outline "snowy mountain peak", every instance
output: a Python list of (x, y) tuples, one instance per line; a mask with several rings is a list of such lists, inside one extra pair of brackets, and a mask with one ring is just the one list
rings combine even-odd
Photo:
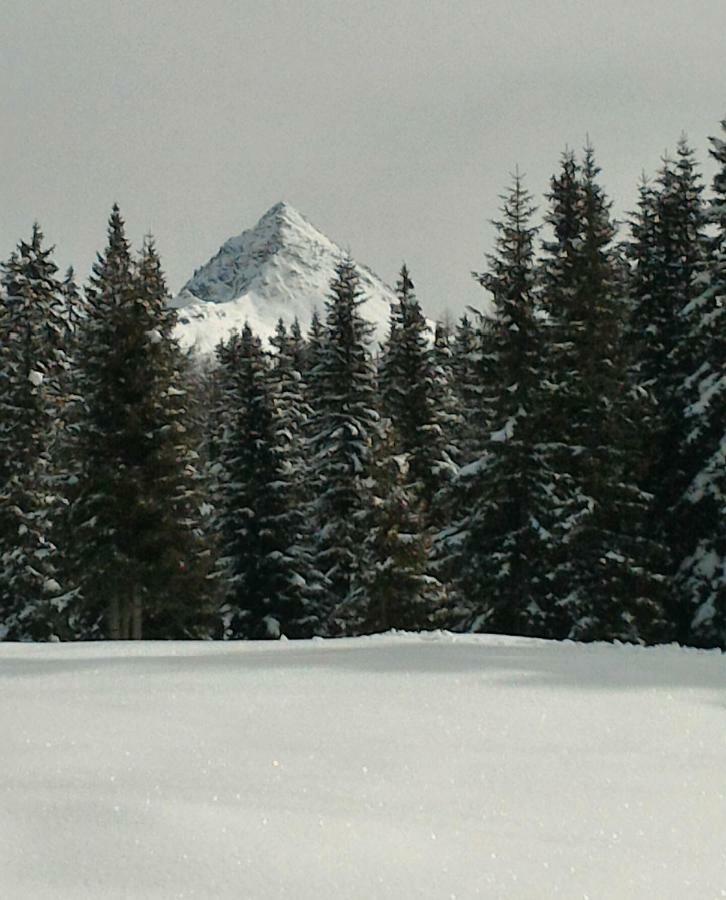
[[(216, 345), (234, 328), (241, 329), (246, 321), (260, 337), (267, 338), (273, 334), (279, 317), (289, 324), (297, 317), (303, 330), (307, 329), (315, 308), (322, 314), (336, 264), (348, 253), (322, 233), (291, 205), (282, 200), (269, 209), (253, 228), (227, 240), (215, 256), (195, 272), (171, 304), (179, 311), (178, 334), (184, 346), (193, 346), (202, 353), (211, 353)], [(364, 316), (374, 324), (378, 338), (383, 339), (388, 327), (390, 304), (396, 299), (392, 290), (366, 267), (357, 264), (361, 285), (367, 299), (363, 309)]]
[(290, 204), (283, 200), (274, 205), (263, 215), (258, 223), (258, 227), (263, 223), (270, 221), (280, 224), (286, 224), (291, 226), (298, 225), (309, 225), (306, 219)]

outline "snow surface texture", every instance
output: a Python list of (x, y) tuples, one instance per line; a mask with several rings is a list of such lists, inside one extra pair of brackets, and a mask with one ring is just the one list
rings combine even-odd
[(438, 634), (265, 644), (164, 643), (72, 645), (0, 645), (0, 798), (0, 896), (14, 900), (58, 898), (293, 898), (299, 900), (450, 898), (665, 898), (706, 900), (726, 896), (726, 656), (717, 652), (558, 643), (535, 640)]
[[(241, 330), (247, 320), (254, 333), (265, 339), (273, 335), (279, 317), (289, 326), (296, 316), (306, 334), (314, 309), (324, 321), (325, 307), (335, 266), (347, 253), (319, 231), (287, 203), (278, 203), (263, 216), (254, 228), (228, 240), (213, 258), (195, 273), (171, 303), (179, 312), (178, 335), (184, 347), (195, 347), (201, 354), (209, 354), (234, 327)], [(366, 267), (356, 264), (362, 290), (368, 299), (362, 308), (363, 316), (375, 326), (377, 340), (382, 341), (388, 332), (390, 305), (395, 299), (395, 293)]]

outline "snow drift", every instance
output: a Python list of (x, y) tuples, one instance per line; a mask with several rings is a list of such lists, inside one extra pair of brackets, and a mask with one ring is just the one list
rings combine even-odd
[(161, 643), (61, 645), (0, 645), (0, 774), (0, 896), (11, 898), (282, 898), (433, 898), (711, 898), (725, 895), (724, 842), (726, 719), (723, 697), (726, 657), (716, 652), (557, 643), (536, 640), (438, 635), (264, 644)]

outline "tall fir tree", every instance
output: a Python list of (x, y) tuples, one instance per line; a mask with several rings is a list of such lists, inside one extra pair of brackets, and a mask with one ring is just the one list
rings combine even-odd
[(429, 630), (438, 624), (442, 615), (442, 587), (429, 571), (430, 536), (427, 531), (422, 507), (407, 467), (410, 459), (407, 454), (396, 454), (396, 438), (389, 423), (378, 445), (373, 480), (373, 495), (363, 550), (364, 561), (353, 600), (346, 611), (345, 629), (348, 633), (363, 634), (387, 631), (393, 629), (416, 631)]
[(195, 495), (194, 454), (187, 441), (184, 360), (173, 334), (177, 314), (170, 308), (160, 262), (152, 241), (147, 239), (138, 266), (134, 266), (119, 209), (114, 206), (109, 222), (107, 248), (95, 263), (88, 290), (88, 316), (80, 356), (85, 411), (77, 445), (82, 470), (71, 516), (76, 528), (75, 568), (84, 595), (77, 619), (85, 637), (120, 639), (151, 637), (189, 637), (205, 633), (206, 613), (204, 609), (206, 561), (197, 524), (199, 504)]
[(464, 617), (457, 625), (469, 630), (523, 634), (541, 634), (549, 595), (548, 574), (551, 562), (552, 486), (539, 436), (544, 356), (542, 328), (537, 316), (534, 242), (537, 230), (530, 222), (534, 209), (518, 175), (510, 191), (503, 197), (502, 218), (496, 223), (497, 243), (486, 273), (475, 276), (492, 295), (494, 314), (487, 350), (495, 380), (491, 387), (495, 397), (489, 434), (481, 458), (470, 465), (470, 510), (460, 534), (460, 546), (457, 615)]
[(420, 499), (425, 510), (430, 510), (433, 499), (455, 467), (448, 453), (444, 403), (445, 398), (442, 381), (437, 371), (429, 327), (419, 305), (408, 269), (404, 263), (396, 288), (398, 302), (392, 305), (389, 336), (383, 350), (380, 378), (382, 408), (392, 425), (393, 453), (405, 455), (412, 496)]
[[(651, 434), (649, 460), (642, 482), (644, 488), (654, 496), (650, 529), (669, 548), (668, 574), (673, 576), (693, 545), (684, 517), (676, 512), (693, 477), (693, 458), (687, 447), (686, 411), (689, 404), (687, 381), (697, 367), (697, 351), (688, 334), (691, 329), (685, 310), (703, 293), (707, 242), (705, 232), (706, 219), (702, 195), (703, 190), (692, 150), (683, 138), (679, 143), (676, 160), (665, 159), (653, 187), (641, 189), (640, 206), (635, 218), (630, 251), (634, 261), (631, 280), (632, 323), (630, 333), (635, 356), (634, 370), (637, 387), (652, 396), (655, 407), (649, 422)], [(687, 641), (692, 611), (689, 603), (676, 591), (668, 611), (678, 639)]]
[(459, 450), (459, 457), (457, 461), (460, 465), (465, 465), (480, 457), (481, 448), (481, 435), (486, 430), (482, 426), (480, 400), (485, 389), (476, 364), (482, 360), (476, 326), (469, 315), (465, 314), (457, 322), (453, 337), (451, 365), (452, 385), (459, 412), (454, 438), (455, 443)]
[(548, 461), (561, 502), (554, 533), (557, 538), (553, 571), (553, 602), (547, 632), (553, 636), (592, 640), (654, 641), (667, 636), (664, 605), (666, 551), (650, 537), (650, 498), (636, 483), (644, 465), (644, 447), (638, 439), (643, 403), (627, 384), (628, 362), (622, 348), (627, 308), (613, 244), (616, 230), (610, 216), (610, 205), (597, 182), (598, 170), (591, 147), (587, 147), (581, 169), (570, 152), (564, 155), (560, 173), (551, 180), (549, 221), (553, 239), (544, 243), (543, 282), (544, 304), (548, 314), (547, 415), (541, 432), (548, 447)]
[(217, 497), (217, 527), (219, 531), (220, 554), (218, 574), (222, 582), (223, 605), (221, 610), (222, 636), (229, 639), (269, 639), (311, 636), (315, 622), (308, 603), (309, 561), (301, 546), (301, 520), (297, 503), (298, 473), (291, 464), (290, 445), (292, 435), (281, 436), (284, 428), (276, 408), (270, 366), (259, 340), (246, 324), (241, 334), (235, 332), (217, 349), (220, 366), (219, 425), (221, 429)]
[(435, 327), (433, 345), (431, 349), (435, 386), (434, 391), (437, 407), (437, 417), (444, 434), (444, 451), (452, 466), (444, 483), (444, 488), (455, 475), (462, 458), (462, 452), (459, 442), (462, 416), (454, 388), (454, 365), (451, 334), (447, 325), (438, 321)]
[[(683, 532), (690, 537), (685, 556), (680, 562), (677, 584), (683, 606), (692, 613), (686, 636), (689, 642), (702, 646), (726, 648), (726, 140), (713, 137), (711, 141), (711, 154), (718, 166), (713, 183), (713, 193), (707, 209), (707, 220), (714, 232), (708, 244), (705, 289), (683, 309), (692, 370), (685, 382), (685, 423), (686, 433), (683, 452), (688, 462), (687, 472), (690, 479), (677, 510)], [(726, 119), (721, 126), (726, 133)]]
[(287, 484), (287, 518), (292, 537), (290, 552), (296, 563), (299, 592), (305, 608), (295, 624), (295, 637), (309, 637), (319, 628), (322, 603), (322, 576), (314, 567), (312, 559), (313, 538), (307, 514), (313, 498), (312, 483), (310, 475), (308, 428), (314, 413), (308, 399), (309, 347), (302, 335), (298, 320), (294, 319), (288, 332), (281, 320), (271, 341), (276, 349), (271, 370), (272, 396), (275, 413), (274, 441), (282, 456), (284, 477)]
[(454, 627), (472, 619), (470, 598), (462, 590), (460, 575), (462, 550), (471, 522), (471, 510), (480, 490), (481, 460), (485, 453), (490, 434), (494, 428), (494, 404), (496, 392), (496, 355), (491, 347), (495, 324), (489, 316), (470, 308), (473, 319), (468, 315), (462, 316), (457, 325), (451, 350), (451, 378), (443, 386), (444, 408), (448, 413), (441, 417), (448, 433), (448, 456), (456, 464), (436, 499), (433, 521), (438, 527), (433, 536), (431, 551), (431, 570), (447, 588), (447, 605), (450, 624)]
[(372, 500), (372, 480), (375, 446), (380, 433), (380, 417), (376, 407), (375, 369), (368, 350), (373, 328), (362, 317), (360, 307), (364, 301), (354, 263), (348, 257), (337, 265), (326, 307), (326, 319), (318, 363), (310, 373), (311, 395), (315, 400), (311, 432), (312, 470), (311, 477), (317, 496), (310, 515), (315, 529), (315, 566), (325, 579), (327, 629), (342, 630), (346, 621), (356, 620), (354, 602), (365, 559), (363, 548)]
[(56, 544), (57, 525), (62, 505), (55, 455), (68, 359), (61, 284), (51, 250), (43, 246), (43, 234), (36, 224), (29, 242), (22, 242), (0, 271), (0, 638), (15, 640), (42, 640), (68, 637), (67, 610), (72, 594), (68, 584), (61, 584), (59, 549)]

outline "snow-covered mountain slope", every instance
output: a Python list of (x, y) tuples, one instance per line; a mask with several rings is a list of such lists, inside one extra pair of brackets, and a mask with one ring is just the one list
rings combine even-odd
[(395, 635), (335, 641), (40, 644), (0, 644), (0, 897), (9, 900), (160, 900), (183, 897), (210, 900), (472, 900), (582, 900), (708, 900), (724, 896), (726, 714), (724, 695), (726, 659), (720, 652), (561, 643), (514, 638), (431, 635)]
[[(324, 317), (324, 306), (336, 263), (347, 254), (344, 250), (320, 232), (289, 204), (281, 202), (271, 208), (252, 229), (228, 240), (211, 260), (198, 269), (171, 303), (179, 312), (178, 334), (184, 347), (194, 346), (200, 353), (209, 353), (234, 328), (241, 329), (246, 321), (263, 339), (271, 336), (280, 317), (288, 324), (297, 317), (305, 333), (315, 308)], [(383, 340), (388, 328), (390, 304), (395, 298), (393, 291), (370, 270), (357, 263), (362, 290), (367, 299), (362, 309), (364, 316), (376, 327), (376, 339)]]

